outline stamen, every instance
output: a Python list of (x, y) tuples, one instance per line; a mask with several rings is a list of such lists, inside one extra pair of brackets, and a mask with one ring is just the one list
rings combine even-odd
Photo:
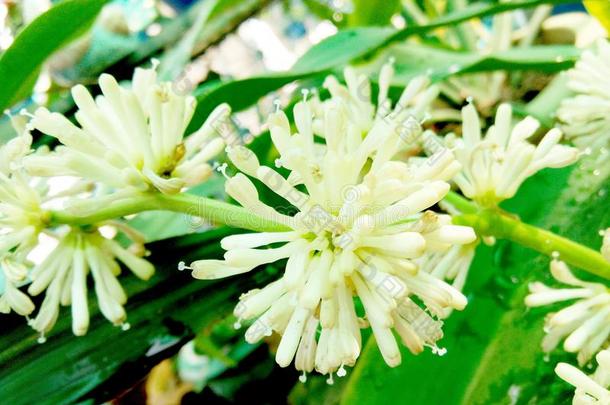
[(338, 378), (339, 377), (343, 377), (346, 376), (347, 373), (345, 369), (343, 363), (338, 370), (337, 373)]
[(331, 372), (329, 375), (329, 377), (326, 381), (326, 382), (328, 385), (332, 385), (334, 384), (333, 375)]
[(40, 344), (44, 344), (47, 340), (44, 334), (45, 333), (41, 333), (38, 339), (37, 340), (38, 343)]
[(126, 322), (124, 322), (120, 324), (121, 330), (124, 331), (128, 331), (131, 327), (130, 323)]
[(192, 270), (192, 268), (186, 265), (187, 264), (183, 261), (180, 261), (178, 264), (178, 270), (181, 271), (188, 270)]
[(307, 100), (308, 94), (309, 96), (310, 90), (305, 88), (301, 90), (301, 93), (303, 97), (303, 101), (306, 102)]
[(303, 373), (299, 376), (299, 380), (301, 383), (305, 383), (307, 380), (307, 376), (305, 371), (303, 371)]
[(239, 329), (242, 327), (241, 320), (241, 318), (237, 318), (239, 319), (233, 324), (234, 329), (238, 330)]
[[(26, 116), (30, 118), (33, 118), (36, 117), (24, 108), (19, 111), (20, 116), (21, 115)], [(9, 111), (10, 110), (5, 110), (5, 114), (9, 115), (9, 117), (11, 116)]]
[(277, 114), (280, 110), (281, 103), (279, 99), (275, 99), (273, 102), (273, 103), (275, 106), (275, 111)]
[(151, 61), (151, 66), (153, 70), (156, 70), (160, 64), (160, 61), (158, 59), (154, 58), (152, 58)]
[(435, 346), (431, 346), (432, 352), (434, 354), (442, 357), (443, 356), (447, 353), (447, 349), (445, 348), (439, 348), (438, 346), (434, 345)]
[(551, 257), (555, 260), (558, 260), (560, 256), (560, 253), (558, 251), (554, 251), (551, 253)]
[(228, 164), (226, 163), (221, 164), (223, 165), (218, 165), (218, 167), (216, 162), (215, 164), (216, 168), (215, 166), (216, 171), (217, 171), (223, 174), (223, 175), (227, 180), (231, 178), (227, 175), (226, 170), (228, 166)]

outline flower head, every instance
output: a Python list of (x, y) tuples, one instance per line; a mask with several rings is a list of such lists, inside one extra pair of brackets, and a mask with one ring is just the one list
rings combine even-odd
[[(286, 115), (280, 110), (269, 117), (271, 138), (281, 156), (276, 163), (289, 171), (287, 178), (272, 168), (261, 165), (255, 155), (243, 146), (228, 149), (228, 156), (241, 172), (227, 180), (226, 189), (229, 195), (254, 214), (283, 224), (285, 231), (234, 235), (224, 238), (221, 243), (226, 252), (223, 260), (203, 260), (192, 263), (193, 276), (204, 280), (245, 273), (261, 265), (287, 259), (283, 276), (265, 287), (244, 294), (234, 311), (239, 320), (254, 321), (246, 332), (246, 341), (255, 342), (275, 331), (282, 336), (275, 360), (284, 368), (294, 361), (295, 367), (305, 373), (314, 369), (323, 374), (345, 375), (344, 365), (354, 365), (361, 348), (360, 328), (370, 325), (386, 363), (393, 367), (400, 363), (401, 357), (393, 332), (416, 354), (428, 345), (437, 350), (436, 342), (442, 335), (440, 318), (447, 308), (463, 309), (467, 299), (457, 290), (428, 272), (420, 271), (412, 260), (430, 252), (445, 251), (453, 246), (472, 242), (476, 238), (471, 228), (451, 225), (447, 217), (425, 210), (437, 203), (450, 190), (446, 181), (460, 168), (447, 149), (430, 158), (405, 162), (391, 160), (403, 143), (402, 134), (414, 139), (420, 123), (404, 110), (404, 105), (420, 95), (423, 89), (409, 86), (394, 109), (380, 111), (338, 86), (332, 97), (316, 107), (321, 109), (316, 114), (307, 100), (299, 102), (293, 110), (298, 134), (292, 134)], [(280, 212), (260, 201), (255, 185), (246, 175), (256, 179), (283, 198), (298, 211), (294, 216)], [(362, 302), (365, 314), (359, 314), (354, 305), (354, 295)], [(325, 144), (315, 143), (314, 134), (325, 138)], [(357, 119), (365, 116), (373, 120), (372, 124)], [(360, 87), (350, 83), (348, 70), (348, 84), (352, 89)], [(425, 105), (417, 105), (416, 110), (425, 111)]]
[(599, 39), (594, 49), (584, 51), (573, 69), (568, 72), (569, 77), (568, 86), (576, 95), (563, 101), (557, 112), (558, 119), (563, 123), (562, 130), (576, 145), (583, 149), (589, 148), (610, 150), (610, 43), (604, 39)]
[[(310, 105), (314, 118), (312, 125), (315, 133), (324, 136), (326, 128), (326, 113), (328, 105), (340, 103), (343, 107), (349, 125), (345, 128), (350, 131), (363, 133), (370, 131), (379, 118), (398, 120), (405, 126), (396, 129), (404, 142), (408, 144), (414, 140), (405, 138), (411, 136), (418, 136), (417, 132), (412, 129), (413, 121), (406, 118), (411, 117), (421, 122), (425, 117), (430, 104), (438, 95), (440, 90), (437, 86), (430, 86), (430, 79), (425, 76), (416, 77), (410, 82), (394, 106), (389, 98), (389, 89), (394, 73), (393, 60), (382, 66), (379, 76), (379, 89), (376, 102), (373, 98), (370, 81), (365, 75), (359, 73), (352, 67), (345, 68), (344, 75), (346, 85), (342, 85), (335, 76), (328, 76), (324, 82), (324, 87), (331, 93), (331, 98), (321, 102), (315, 93)], [(332, 120), (332, 116), (327, 118)]]
[(78, 85), (72, 89), (72, 96), (78, 108), (75, 117), (80, 126), (76, 126), (61, 114), (49, 112), (46, 108), (38, 108), (29, 126), (56, 138), (64, 145), (57, 148), (55, 153), (43, 156), (31, 156), (26, 159), (26, 165), (31, 174), (43, 176), (72, 175), (100, 182), (118, 190), (129, 189), (143, 191), (153, 188), (165, 193), (176, 193), (185, 187), (200, 183), (210, 175), (212, 170), (208, 162), (224, 148), (224, 141), (216, 133), (227, 130), (226, 123), (229, 113), (228, 105), (222, 105), (216, 108), (199, 130), (183, 140), (185, 131), (194, 113), (196, 102), (193, 97), (178, 94), (170, 82), (158, 82), (155, 69), (136, 68), (131, 88), (122, 87), (111, 75), (102, 74), (98, 80), (103, 94), (94, 99), (84, 86)]
[(16, 260), (22, 260), (37, 243), (38, 234), (44, 226), (44, 215), (41, 206), (45, 199), (46, 187), (44, 183), (37, 182), (26, 173), (21, 165), (22, 158), (30, 151), (32, 137), (26, 131), (0, 148), (0, 258), (10, 253)]
[(31, 320), (31, 326), (42, 334), (48, 332), (55, 324), (59, 314), (59, 305), (72, 305), (72, 327), (75, 335), (85, 335), (89, 325), (89, 313), (87, 299), (87, 277), (91, 273), (100, 310), (105, 317), (114, 324), (126, 326), (126, 314), (123, 306), (128, 299), (117, 278), (121, 271), (119, 260), (140, 279), (148, 280), (155, 270), (152, 264), (132, 252), (133, 249), (125, 249), (114, 240), (103, 237), (97, 229), (86, 231), (71, 228), (68, 233), (62, 236), (56, 248), (38, 265), (31, 272), (32, 283), (27, 291), (34, 296), (46, 291), (45, 298), (35, 318)]
[(558, 363), (555, 370), (558, 376), (576, 388), (573, 400), (573, 405), (594, 405), (592, 404), (605, 405), (610, 404), (610, 390), (607, 389), (610, 387), (610, 351), (604, 350), (595, 355), (598, 365), (596, 370), (592, 375), (588, 376), (576, 367), (566, 363)]
[(551, 288), (539, 282), (530, 284), (530, 293), (525, 299), (526, 305), (532, 307), (542, 306), (554, 303), (575, 300), (575, 302), (548, 316), (545, 323), (545, 329), (547, 333), (542, 343), (544, 351), (549, 352), (555, 348), (561, 340), (565, 340), (563, 346), (566, 352), (577, 352), (580, 365), (586, 363), (602, 346), (610, 335), (610, 293), (604, 284), (581, 281), (574, 276), (565, 263), (558, 260), (552, 260), (550, 267), (551, 273), (556, 280), (572, 288)]
[(449, 146), (464, 169), (453, 179), (465, 195), (484, 205), (494, 205), (503, 200), (513, 197), (524, 180), (542, 169), (564, 167), (576, 161), (578, 157), (578, 149), (558, 144), (563, 134), (557, 129), (552, 129), (546, 133), (537, 146), (529, 141), (539, 127), (538, 121), (529, 117), (513, 125), (511, 107), (507, 104), (501, 104), (498, 108), (494, 123), (483, 137), (478, 114), (473, 104), (469, 104), (462, 109), (463, 129), (462, 139), (450, 134), (445, 139), (445, 145)]
[(48, 198), (46, 184), (31, 178), (24, 170), (22, 166), (22, 160), (31, 150), (32, 136), (23, 128), (19, 128), (18, 119), (12, 119), (13, 123), (19, 134), (0, 148), (0, 268), (3, 274), (4, 289), (0, 296), (0, 312), (7, 313), (13, 311), (20, 315), (26, 316), (32, 313), (34, 309), (34, 305), (29, 297), (19, 290), (19, 286), (27, 281), (28, 269), (26, 257), (38, 242), (38, 235), (44, 227), (45, 215), (41, 207), (44, 201)]

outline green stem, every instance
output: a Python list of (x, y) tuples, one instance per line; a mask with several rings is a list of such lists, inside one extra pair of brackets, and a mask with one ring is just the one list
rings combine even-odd
[[(165, 210), (203, 218), (215, 223), (220, 223), (233, 227), (261, 232), (286, 231), (287, 227), (274, 221), (257, 216), (241, 207), (219, 201), (187, 194), (170, 195), (156, 194), (145, 194), (114, 202), (90, 214), (76, 215), (61, 211), (49, 211), (49, 225), (89, 225), (150, 210)], [(599, 252), (548, 231), (524, 223), (496, 209), (486, 209), (480, 210), (476, 204), (454, 192), (450, 192), (444, 199), (465, 214), (454, 217), (454, 223), (473, 227), (478, 235), (507, 239), (533, 249), (546, 255), (550, 255), (557, 252), (562, 260), (569, 264), (610, 280), (610, 265)]]
[(444, 200), (449, 203), (461, 212), (469, 214), (473, 214), (479, 211), (478, 206), (474, 203), (461, 195), (455, 192), (451, 191), (445, 196)]
[(507, 239), (535, 250), (546, 255), (558, 254), (560, 259), (571, 265), (575, 266), (606, 279), (610, 279), (610, 263), (597, 251), (546, 230), (524, 223), (497, 210), (488, 209), (475, 213), (468, 213), (454, 217), (454, 223), (461, 225), (471, 226), (480, 235)]
[(284, 231), (288, 228), (271, 220), (259, 217), (251, 213), (244, 208), (223, 202), (189, 194), (166, 195), (160, 194), (145, 194), (135, 197), (117, 201), (90, 214), (82, 215), (76, 215), (61, 211), (49, 211), (50, 225), (66, 224), (71, 225), (87, 225), (151, 210), (161, 210), (177, 212), (192, 216), (200, 217), (215, 223), (221, 223), (233, 227), (263, 232), (268, 231)]

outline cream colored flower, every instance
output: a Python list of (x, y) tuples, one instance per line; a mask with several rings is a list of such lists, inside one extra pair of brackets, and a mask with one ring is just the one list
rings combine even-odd
[[(344, 366), (353, 366), (361, 351), (360, 329), (369, 323), (386, 364), (394, 367), (402, 361), (393, 330), (412, 352), (420, 353), (426, 345), (443, 354), (435, 345), (442, 335), (440, 318), (447, 308), (463, 309), (467, 300), (459, 291), (430, 273), (419, 271), (413, 260), (428, 252), (447, 251), (451, 246), (471, 243), (476, 237), (471, 228), (451, 225), (445, 216), (423, 211), (440, 201), (449, 189), (447, 181), (460, 169), (450, 152), (444, 149), (431, 158), (406, 162), (391, 160), (405, 141), (417, 138), (420, 126), (404, 106), (420, 93), (409, 86), (395, 109), (379, 111), (352, 92), (362, 85), (352, 82), (347, 71), (349, 90), (339, 86), (331, 91), (332, 99), (318, 104), (315, 115), (309, 101), (298, 102), (293, 111), (298, 134), (293, 134), (286, 116), (281, 110), (270, 116), (269, 126), (272, 139), (281, 156), (276, 163), (291, 172), (286, 179), (271, 167), (260, 165), (255, 155), (243, 146), (228, 149), (229, 158), (241, 172), (226, 180), (227, 193), (252, 213), (284, 225), (285, 231), (234, 235), (224, 238), (221, 243), (226, 252), (223, 260), (203, 260), (192, 263), (193, 276), (202, 279), (225, 277), (244, 273), (265, 264), (288, 259), (283, 276), (265, 287), (243, 294), (234, 312), (239, 319), (253, 322), (246, 332), (247, 342), (255, 342), (277, 331), (282, 337), (276, 356), (277, 363), (284, 368), (292, 363), (305, 374), (315, 369), (322, 374), (345, 376)], [(286, 215), (263, 203), (253, 183), (246, 175), (258, 179), (297, 210), (297, 215)], [(356, 312), (353, 297), (358, 296), (364, 307), (366, 321)], [(325, 144), (315, 143), (313, 134), (324, 137)], [(426, 105), (418, 105), (414, 109), (425, 112)]]
[(0, 259), (9, 253), (18, 261), (24, 260), (30, 250), (37, 244), (38, 234), (44, 226), (44, 214), (41, 206), (45, 200), (46, 188), (45, 183), (38, 183), (27, 174), (21, 166), (22, 158), (30, 151), (32, 138), (29, 133), (25, 132), (0, 148)]
[(557, 116), (562, 123), (562, 129), (566, 136), (582, 149), (590, 148), (595, 150), (605, 149), (607, 153), (610, 148), (610, 45), (606, 39), (598, 39), (595, 49), (583, 51), (579, 61), (568, 73), (569, 77), (568, 86), (576, 95), (563, 101), (557, 112)]
[(572, 403), (575, 405), (606, 405), (610, 404), (610, 392), (608, 388), (610, 385), (610, 351), (604, 350), (595, 355), (598, 365), (596, 370), (592, 375), (588, 376), (576, 367), (566, 363), (561, 363), (557, 364), (555, 371), (559, 377), (575, 387), (575, 391)]
[[(26, 174), (21, 166), (21, 162), (24, 156), (30, 152), (32, 139), (29, 133), (18, 129), (20, 135), (12, 139), (0, 148), (0, 265), (4, 287), (0, 295), (0, 312), (5, 313), (12, 311), (24, 316), (29, 315), (34, 309), (34, 305), (28, 296), (17, 288), (27, 280), (27, 268), (25, 264), (27, 255), (38, 242), (38, 234), (44, 226), (45, 217), (41, 205), (44, 201), (46, 192), (44, 184), (38, 184)], [(13, 120), (16, 125), (19, 120)]]
[(44, 341), (44, 334), (52, 329), (59, 315), (59, 304), (72, 307), (72, 328), (75, 335), (85, 335), (89, 326), (89, 312), (87, 298), (87, 275), (92, 275), (96, 295), (101, 313), (114, 324), (128, 327), (124, 307), (127, 297), (117, 278), (121, 271), (119, 260), (140, 279), (148, 280), (155, 270), (152, 264), (119, 245), (116, 241), (104, 237), (95, 229), (88, 231), (72, 229), (62, 237), (57, 246), (44, 261), (35, 267), (31, 273), (32, 283), (27, 290), (33, 297), (46, 290), (45, 298), (35, 318), (31, 320), (31, 326), (41, 333), (41, 341)]
[(216, 108), (201, 127), (187, 138), (182, 139), (195, 110), (196, 104), (194, 97), (177, 94), (170, 82), (158, 82), (155, 69), (136, 68), (130, 89), (120, 85), (111, 75), (104, 74), (99, 77), (99, 84), (103, 94), (94, 99), (84, 86), (78, 85), (72, 89), (72, 96), (79, 109), (75, 115), (80, 126), (76, 126), (61, 114), (49, 112), (46, 108), (39, 108), (30, 123), (30, 127), (55, 137), (63, 144), (53, 154), (29, 156), (26, 160), (26, 167), (32, 174), (42, 176), (71, 175), (97, 181), (119, 190), (130, 189), (136, 191), (155, 189), (167, 194), (176, 193), (185, 187), (197, 184), (208, 178), (212, 170), (208, 162), (224, 149), (224, 141), (218, 134), (229, 136), (230, 129), (226, 123), (230, 111), (226, 104)]
[[(347, 67), (344, 71), (346, 86), (342, 85), (335, 76), (328, 76), (324, 82), (324, 86), (332, 96), (328, 100), (320, 101), (316, 93), (309, 104), (314, 116), (312, 124), (314, 133), (324, 136), (327, 127), (326, 122), (328, 117), (332, 122), (334, 116), (326, 117), (327, 111), (333, 111), (332, 105), (339, 103), (344, 106), (345, 119), (349, 121), (348, 131), (361, 134), (370, 131), (379, 118), (396, 120), (404, 125), (396, 128), (403, 142), (408, 144), (416, 140), (406, 138), (412, 136), (419, 136), (418, 131), (413, 131), (415, 123), (423, 121), (431, 103), (439, 94), (439, 86), (431, 85), (428, 77), (420, 76), (413, 79), (404, 90), (396, 105), (392, 105), (389, 95), (389, 88), (394, 74), (393, 61), (382, 66), (379, 76), (379, 91), (377, 95), (377, 100), (373, 100), (371, 85), (367, 77), (358, 73), (353, 67)], [(346, 136), (357, 136), (349, 132)]]
[(526, 306), (535, 307), (561, 302), (576, 300), (557, 312), (549, 315), (545, 322), (546, 335), (542, 343), (544, 352), (550, 352), (558, 345), (560, 341), (564, 340), (563, 348), (568, 352), (578, 353), (579, 364), (584, 364), (598, 351), (607, 340), (610, 335), (610, 293), (604, 284), (581, 281), (574, 276), (565, 263), (558, 260), (552, 260), (550, 267), (551, 273), (556, 280), (573, 287), (569, 288), (551, 288), (539, 282), (530, 284), (530, 293), (525, 299)]
[(9, 313), (11, 310), (22, 316), (26, 316), (32, 313), (35, 307), (30, 298), (18, 289), (20, 283), (24, 282), (27, 278), (27, 267), (20, 262), (13, 260), (7, 256), (0, 261), (0, 266), (3, 272), (4, 278), (4, 290), (0, 297), (0, 313)]
[(513, 197), (524, 180), (542, 169), (563, 167), (575, 162), (579, 155), (577, 149), (559, 144), (562, 135), (558, 129), (553, 129), (546, 133), (538, 145), (533, 145), (529, 140), (539, 127), (538, 121), (529, 117), (513, 125), (511, 106), (505, 103), (498, 107), (494, 123), (483, 137), (478, 114), (474, 106), (470, 104), (462, 109), (463, 130), (462, 138), (458, 138), (451, 134), (444, 139), (445, 145), (451, 149), (464, 168), (453, 179), (465, 195), (483, 205), (494, 205), (505, 199)]
[(442, 280), (452, 281), (452, 286), (458, 290), (462, 291), (466, 280), (471, 263), (474, 257), (475, 251), (477, 244), (474, 243), (466, 245), (452, 245), (448, 251), (435, 252), (424, 256), (416, 261), (422, 270), (431, 274)]

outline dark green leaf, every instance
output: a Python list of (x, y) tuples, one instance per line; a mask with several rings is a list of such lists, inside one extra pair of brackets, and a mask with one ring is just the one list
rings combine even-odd
[[(49, 335), (47, 343), (39, 345), (34, 331), (25, 325), (23, 318), (0, 315), (4, 332), (0, 338), (0, 394), (4, 404), (64, 404), (87, 400), (98, 403), (114, 398), (119, 392), (130, 387), (146, 375), (149, 369), (163, 359), (172, 355), (198, 331), (216, 319), (224, 317), (231, 311), (237, 296), (256, 280), (260, 282), (269, 279), (266, 272), (256, 272), (250, 277), (215, 282), (195, 281), (189, 273), (176, 271), (176, 261), (221, 256), (218, 240), (233, 231), (226, 228), (150, 245), (158, 273), (147, 283), (130, 276), (122, 277), (121, 281), (130, 298), (126, 308), (131, 329), (125, 332), (113, 326), (98, 314), (94, 296), (90, 294), (90, 306), (93, 316), (89, 333), (80, 339), (71, 334), (69, 310), (64, 308), (57, 325)], [(4, 328), (18, 321), (9, 332)]]
[(0, 90), (0, 112), (28, 96), (35, 82), (37, 74), (42, 65), (51, 54), (84, 32), (93, 21), (103, 6), (109, 0), (65, 0), (38, 17), (19, 34), (13, 43), (0, 58), (0, 76), (2, 83)]

